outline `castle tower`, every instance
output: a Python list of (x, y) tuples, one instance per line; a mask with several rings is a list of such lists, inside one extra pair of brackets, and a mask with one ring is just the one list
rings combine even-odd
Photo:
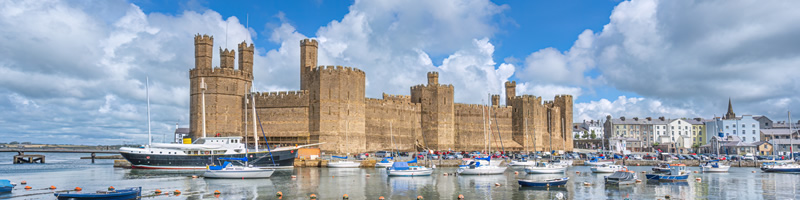
[(300, 75), (300, 90), (308, 90), (308, 86), (310, 81), (309, 71), (317, 66), (317, 62), (318, 42), (313, 39), (305, 39), (300, 42), (301, 51), (300, 54), (300, 62), (301, 66)]
[(499, 106), (500, 95), (491, 95), (491, 105), (494, 106)]
[(509, 81), (505, 82), (505, 87), (506, 101), (506, 105), (510, 105), (511, 99), (516, 96), (516, 82), (514, 81)]
[(249, 45), (244, 41), (238, 45), (238, 49), (239, 53), (238, 62), (239, 70), (245, 72), (252, 73), (253, 71), (253, 65), (254, 45), (252, 44)]
[(454, 94), (454, 90), (452, 85), (440, 85), (438, 82), (438, 72), (428, 72), (428, 85), (418, 85), (411, 88), (411, 102), (421, 104), (421, 117), (423, 144), (426, 148), (438, 150), (446, 150), (455, 148), (455, 135)]
[(572, 116), (573, 110), (573, 97), (570, 95), (557, 95), (553, 101), (555, 106), (559, 108), (559, 112), (557, 124), (556, 124), (559, 128), (559, 141), (561, 142), (558, 149), (562, 149), (566, 151), (572, 151), (573, 147), (573, 138), (571, 135), (571, 126), (573, 122)]
[(319, 66), (308, 71), (307, 88), (309, 92), (309, 143), (326, 142), (319, 147), (322, 151), (342, 154), (347, 153), (360, 153), (366, 151), (366, 129), (365, 116), (366, 112), (365, 95), (365, 73), (358, 69), (339, 66)]
[(541, 103), (542, 101), (541, 97), (530, 95), (523, 95), (521, 96), (516, 96), (511, 98), (508, 106), (513, 107), (512, 116), (512, 139), (518, 143), (523, 145), (523, 149), (527, 149), (529, 151), (539, 151), (546, 150), (544, 144), (547, 144), (542, 136), (546, 134), (547, 120), (547, 113)]
[[(213, 44), (213, 38), (206, 35), (201, 36), (197, 35), (195, 39), (196, 68), (190, 70), (190, 136), (194, 139), (202, 137), (204, 128), (208, 137), (218, 136), (239, 136), (243, 135), (244, 97), (249, 91), (253, 77), (251, 72), (234, 69), (235, 52), (231, 50), (220, 50), (220, 68), (211, 68), (211, 48)], [(205, 128), (203, 124), (203, 104), (205, 104)]]
[(221, 49), (220, 47), (220, 68), (233, 69), (234, 67), (235, 51), (233, 50), (228, 50), (227, 48), (223, 51), (222, 47)]
[(212, 69), (212, 56), (213, 36), (201, 35), (197, 34), (194, 39), (195, 51), (195, 69)]

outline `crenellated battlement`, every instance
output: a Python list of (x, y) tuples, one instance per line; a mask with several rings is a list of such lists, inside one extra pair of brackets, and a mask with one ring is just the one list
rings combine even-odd
[(244, 71), (231, 68), (215, 68), (211, 69), (190, 69), (190, 78), (207, 77), (222, 77), (239, 79), (246, 80), (251, 80), (253, 76), (251, 72)]
[(382, 99), (389, 99), (403, 101), (409, 101), (411, 100), (411, 96), (409, 95), (394, 95), (383, 93), (382, 97), (384, 98)]
[(516, 81), (509, 81), (505, 82), (505, 87), (508, 88), (516, 87)]
[(195, 45), (202, 44), (214, 45), (213, 44), (213, 36), (210, 36), (205, 34), (201, 36), (200, 34), (196, 34), (194, 41)]
[(399, 106), (410, 106), (415, 110), (420, 110), (417, 108), (421, 105), (417, 103), (413, 103), (409, 101), (398, 99), (383, 99), (369, 98), (365, 98), (365, 103), (369, 105), (377, 105), (386, 106), (390, 105)]
[(238, 48), (240, 52), (245, 51), (254, 51), (254, 44), (251, 43), (249, 46), (247, 45), (246, 41), (242, 41), (244, 42), (238, 44)]
[(313, 46), (318, 47), (318, 43), (317, 40), (313, 39), (307, 39), (309, 38), (305, 39), (304, 39), (300, 41), (301, 46)]
[(301, 107), (308, 107), (308, 102), (309, 94), (307, 90), (301, 90), (299, 91), (273, 91), (275, 92), (254, 93), (256, 103), (256, 107), (261, 108), (270, 108)]
[(230, 69), (234, 69), (235, 57), (236, 52), (232, 49), (224, 49), (224, 50), (220, 47), (219, 52), (220, 50), (220, 68)]
[(331, 66), (333, 65), (326, 66), (322, 66), (322, 65), (315, 68), (312, 68), (311, 72), (313, 73), (317, 73), (317, 74), (321, 72), (330, 73), (352, 73), (362, 75), (360, 76), (365, 76), (365, 72), (357, 68), (346, 67), (340, 66)]

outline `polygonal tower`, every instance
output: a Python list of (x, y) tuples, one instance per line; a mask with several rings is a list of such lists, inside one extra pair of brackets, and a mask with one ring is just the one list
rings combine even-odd
[(454, 89), (452, 85), (442, 85), (438, 83), (438, 72), (428, 72), (428, 85), (419, 85), (411, 87), (411, 99), (412, 103), (421, 103), (421, 113), (422, 135), (427, 148), (444, 151), (455, 148), (455, 123), (454, 100)]
[(317, 60), (318, 42), (313, 39), (305, 39), (300, 41), (301, 52), (300, 57), (301, 68), (300, 73), (300, 90), (308, 90), (309, 80), (310, 82), (309, 72), (313, 68), (317, 67)]
[(514, 81), (509, 81), (505, 82), (505, 87), (506, 101), (506, 105), (510, 105), (511, 99), (516, 96), (516, 82)]

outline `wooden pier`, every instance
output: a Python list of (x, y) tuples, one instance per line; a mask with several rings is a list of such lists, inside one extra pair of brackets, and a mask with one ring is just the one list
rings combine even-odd
[(23, 155), (15, 155), (13, 158), (13, 164), (17, 164), (36, 163), (45, 163), (45, 156), (43, 155), (27, 155), (21, 154)]

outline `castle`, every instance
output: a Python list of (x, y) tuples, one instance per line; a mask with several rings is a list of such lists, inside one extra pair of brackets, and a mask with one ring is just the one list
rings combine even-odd
[[(317, 66), (318, 41), (311, 39), (301, 40), (300, 91), (249, 93), (253, 77), (253, 44), (243, 42), (238, 45), (238, 69), (234, 69), (235, 50), (220, 49), (220, 67), (211, 68), (213, 37), (197, 35), (195, 39), (195, 68), (190, 70), (191, 93), (190, 114), (190, 136), (195, 139), (203, 136), (204, 125), (208, 136), (245, 136), (252, 144), (252, 102), (255, 105), (259, 123), (259, 137), (261, 145), (266, 144), (261, 133), (262, 128), (270, 144), (294, 145), (324, 142), (320, 147), (322, 151), (333, 153), (356, 153), (395, 149), (399, 151), (439, 150), (470, 151), (490, 148), (494, 151), (544, 151), (559, 150), (572, 151), (573, 147), (571, 132), (573, 103), (571, 95), (558, 95), (551, 101), (542, 102), (542, 98), (530, 95), (516, 96), (516, 82), (505, 82), (506, 105), (500, 105), (500, 95), (492, 95), (491, 105), (463, 104), (454, 102), (454, 86), (447, 84), (439, 84), (437, 72), (428, 72), (426, 84), (411, 86), (409, 95), (395, 95), (385, 94), (379, 99), (365, 97), (365, 73), (357, 68), (337, 66)], [(203, 95), (205, 104), (205, 124), (203, 114)], [(255, 102), (250, 101), (250, 95), (254, 95)]]

